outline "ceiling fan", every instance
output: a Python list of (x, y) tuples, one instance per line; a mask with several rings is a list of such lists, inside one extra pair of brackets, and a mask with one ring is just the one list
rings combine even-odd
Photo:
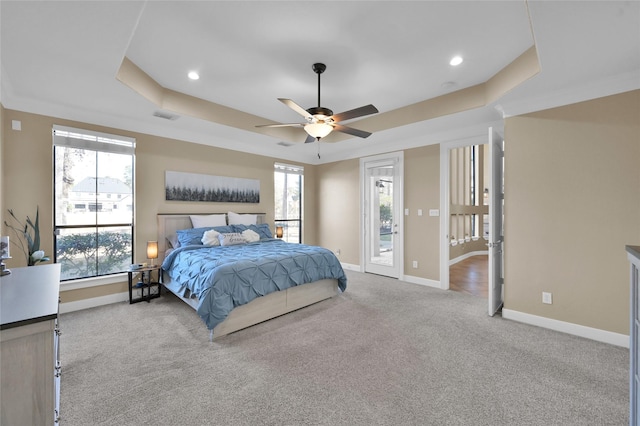
[(283, 98), (277, 98), (283, 103), (306, 119), (306, 123), (271, 124), (267, 125), (259, 125), (255, 127), (302, 127), (306, 131), (308, 135), (305, 143), (317, 141), (326, 136), (334, 130), (344, 133), (363, 138), (367, 138), (372, 133), (339, 124), (339, 122), (348, 120), (372, 114), (378, 113), (377, 108), (371, 104), (340, 113), (334, 115), (332, 110), (320, 106), (320, 76), (326, 69), (326, 65), (322, 63), (315, 63), (312, 67), (313, 71), (318, 75), (318, 106), (310, 108), (306, 110), (291, 100)]

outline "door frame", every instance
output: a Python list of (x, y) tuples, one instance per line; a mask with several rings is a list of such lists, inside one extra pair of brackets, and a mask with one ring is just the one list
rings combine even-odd
[[(449, 207), (450, 199), (450, 152), (452, 149), (475, 145), (487, 145), (487, 133), (489, 128), (493, 127), (498, 133), (503, 134), (503, 123), (492, 123), (483, 128), (481, 133), (461, 139), (444, 142), (440, 143), (440, 284), (439, 288), (445, 290), (449, 290), (450, 286), (449, 269), (450, 265), (449, 252), (450, 241), (449, 240), (450, 218), (450, 211)], [(490, 167), (495, 167), (492, 162)]]
[(503, 305), (504, 301), (504, 180), (504, 148), (505, 144), (503, 133), (490, 126), (488, 133), (489, 155), (491, 163), (491, 178), (489, 186), (489, 225), (490, 233), (489, 238), (488, 305), (488, 316), (494, 316)]
[(404, 151), (398, 151), (384, 154), (360, 158), (360, 217), (359, 221), (360, 237), (360, 272), (366, 272), (367, 255), (366, 246), (366, 228), (365, 214), (367, 207), (365, 199), (367, 187), (366, 182), (366, 169), (371, 163), (376, 164), (382, 164), (392, 162), (395, 170), (394, 179), (394, 213), (394, 224), (397, 225), (397, 234), (394, 234), (394, 255), (397, 260), (397, 266), (398, 278), (404, 277), (404, 217), (403, 213), (404, 199)]

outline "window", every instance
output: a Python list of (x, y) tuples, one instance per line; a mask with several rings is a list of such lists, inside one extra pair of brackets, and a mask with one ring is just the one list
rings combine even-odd
[(474, 145), (452, 149), (450, 153), (450, 210), (451, 214), (450, 227), (450, 235), (453, 245), (479, 239), (486, 233), (483, 229), (483, 225), (488, 220), (488, 208), (486, 204), (486, 197), (485, 182), (488, 182), (488, 169), (485, 163), (487, 159), (485, 152), (484, 145)]
[(54, 262), (61, 264), (61, 280), (69, 280), (106, 275), (125, 271), (133, 261), (133, 213), (134, 187), (133, 178), (135, 139), (58, 126), (54, 126), (53, 133), (54, 161)]
[(304, 167), (275, 163), (274, 168), (275, 217), (275, 226), (283, 226), (283, 240), (289, 242), (298, 243), (302, 243), (302, 211), (303, 183)]

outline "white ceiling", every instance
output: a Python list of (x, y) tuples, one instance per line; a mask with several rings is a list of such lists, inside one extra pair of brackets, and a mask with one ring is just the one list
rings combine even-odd
[[(0, 102), (8, 108), (314, 164), (367, 155), (479, 134), (486, 126), (512, 115), (640, 88), (640, 2), (636, 1), (288, 1), (82, 1), (0, 1)], [(323, 61), (328, 67), (322, 78), (321, 104), (337, 113), (371, 103), (382, 113), (485, 82), (535, 44), (542, 71), (488, 106), (377, 132), (367, 139), (351, 138), (334, 143), (279, 145), (280, 139), (183, 115), (173, 122), (152, 116), (160, 108), (115, 78), (125, 56), (163, 87), (264, 118), (264, 122), (299, 122), (301, 117), (276, 100), (280, 97), (289, 98), (305, 108), (317, 106), (317, 77), (310, 65)], [(458, 68), (448, 65), (450, 57), (461, 54), (465, 60)], [(202, 78), (191, 82), (185, 74), (196, 69)], [(346, 124), (358, 128), (357, 120)]]

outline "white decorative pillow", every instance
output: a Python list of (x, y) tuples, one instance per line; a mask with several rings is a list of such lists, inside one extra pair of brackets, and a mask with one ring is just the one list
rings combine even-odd
[(229, 225), (255, 225), (257, 221), (257, 215), (253, 214), (239, 214), (232, 212), (228, 212), (227, 217), (228, 215)]
[(239, 233), (222, 233), (218, 235), (218, 238), (221, 246), (229, 246), (233, 245), (244, 244), (247, 242), (243, 236)]
[(260, 241), (260, 235), (256, 232), (250, 229), (244, 230), (241, 234), (247, 242), (255, 242)]
[(190, 215), (191, 222), (193, 228), (211, 227), (222, 226), (227, 226), (226, 220), (224, 214), (213, 214), (211, 215)]
[(179, 242), (177, 234), (173, 234), (167, 237), (166, 236), (167, 241), (169, 244), (169, 248), (176, 248), (180, 247), (180, 242)]
[(202, 242), (205, 245), (218, 246), (220, 245), (220, 241), (218, 237), (220, 233), (214, 230), (210, 230), (203, 233)]

